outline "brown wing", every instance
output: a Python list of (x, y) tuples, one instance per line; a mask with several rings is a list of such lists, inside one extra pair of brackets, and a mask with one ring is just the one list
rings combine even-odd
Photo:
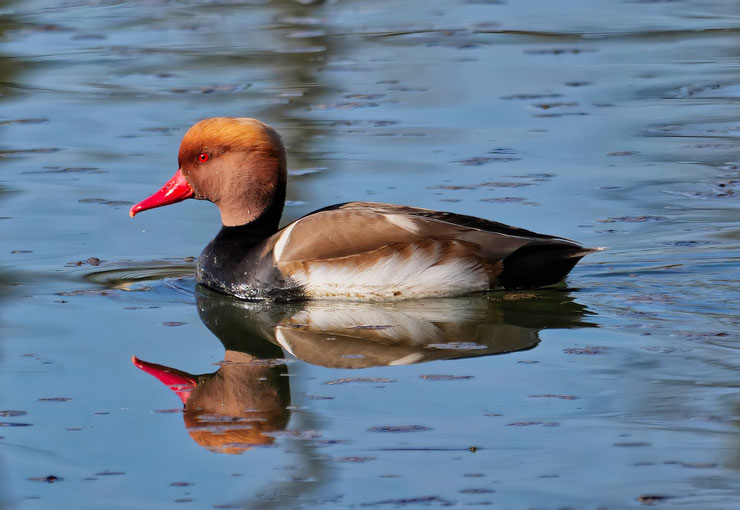
[(453, 224), (463, 227), (467, 227), (494, 233), (541, 239), (563, 239), (558, 237), (538, 233), (521, 228), (477, 217), (450, 212), (390, 204), (370, 202), (349, 202), (328, 207), (315, 212), (339, 209), (348, 210), (367, 210), (379, 213), (404, 214), (416, 217), (421, 217)]
[(451, 241), (456, 240), (477, 245), (476, 255), (485, 260), (500, 260), (522, 247), (531, 243), (581, 246), (571, 241), (544, 235), (486, 220), (457, 214), (395, 205), (367, 202), (351, 202), (330, 207), (309, 214), (289, 225), (275, 236), (274, 257), (282, 263), (304, 260), (332, 259), (370, 252), (386, 246), (401, 243), (416, 243), (423, 240)]

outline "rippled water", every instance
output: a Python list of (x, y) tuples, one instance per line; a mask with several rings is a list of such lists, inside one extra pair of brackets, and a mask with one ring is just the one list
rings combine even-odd
[[(738, 338), (740, 86), (737, 1), (431, 1), (427, 2), (26, 0), (4, 2), (0, 8), (0, 184), (2, 337), (0, 348), (0, 505), (9, 508), (233, 508), (487, 506), (494, 508), (735, 508), (740, 497)], [(321, 304), (269, 306), (243, 303), (195, 288), (192, 260), (219, 228), (216, 207), (194, 200), (128, 219), (127, 207), (153, 192), (175, 171), (178, 140), (193, 121), (219, 115), (258, 117), (279, 129), (288, 145), (291, 177), (284, 222), (333, 202), (367, 199), (459, 211), (610, 248), (577, 265), (564, 289), (390, 304)]]

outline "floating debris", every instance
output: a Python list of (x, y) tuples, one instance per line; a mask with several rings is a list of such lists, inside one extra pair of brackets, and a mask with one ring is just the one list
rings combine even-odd
[(469, 342), (449, 342), (451, 343), (434, 344), (430, 344), (426, 346), (428, 348), (446, 350), (474, 350), (485, 349), (489, 348), (485, 345)]
[(61, 168), (59, 167), (45, 166), (42, 171), (34, 171), (22, 172), (26, 174), (43, 173), (88, 173), (92, 174), (105, 173), (107, 172), (97, 167), (71, 167)]
[(503, 182), (500, 181), (496, 182), (487, 182), (471, 185), (441, 185), (429, 186), (425, 189), (463, 190), (477, 189), (484, 188), (513, 188), (531, 186), (535, 184), (531, 182)]
[(318, 110), (351, 110), (361, 108), (377, 107), (380, 103), (372, 102), (362, 102), (354, 101), (356, 102), (334, 103), (327, 103), (314, 105), (311, 109)]
[(522, 427), (540, 425), (548, 427), (556, 427), (561, 424), (557, 422), (552, 422), (530, 421), (523, 421), (521, 422), (513, 422), (506, 425), (507, 426), (513, 426)]
[(394, 379), (383, 378), (365, 377), (355, 377), (351, 378), (345, 378), (328, 381), (323, 384), (332, 385), (354, 383), (393, 383), (398, 381)]
[(305, 397), (312, 400), (331, 400), (336, 398), (331, 396), (312, 395), (303, 393), (301, 396)]
[(628, 156), (638, 155), (640, 153), (637, 151), (616, 151), (618, 152), (613, 152), (607, 153), (607, 156), (613, 157), (617, 157)]
[(671, 496), (659, 495), (643, 495), (636, 498), (638, 502), (648, 505), (653, 505), (664, 501), (671, 498)]
[(15, 417), (27, 415), (27, 411), (15, 410), (3, 410), (5, 411), (0, 411), (0, 417)]
[(231, 93), (242, 92), (248, 89), (252, 84), (245, 84), (217, 85), (210, 86), (192, 87), (182, 87), (169, 89), (169, 93), (180, 94), (214, 94)]
[(458, 376), (454, 375), (422, 375), (418, 377), (423, 380), (438, 381), (463, 380), (469, 380), (475, 377), (471, 375)]
[(541, 394), (543, 395), (529, 395), (529, 398), (549, 398), (565, 400), (575, 400), (579, 398), (579, 397), (568, 395), (546, 394)]
[(67, 267), (78, 267), (87, 264), (97, 267), (104, 261), (96, 257), (91, 257), (86, 260), (82, 261), (83, 260), (72, 262), (67, 263)]
[(419, 425), (407, 425), (405, 426), (385, 426), (371, 427), (367, 431), (376, 432), (405, 433), (420, 432), (432, 430), (431, 428)]
[(465, 166), (480, 166), (496, 162), (507, 162), (519, 160), (522, 158), (514, 157), (484, 157), (475, 157), (467, 158), (462, 160), (452, 161), (461, 164)]
[(515, 95), (504, 96), (499, 99), (506, 100), (530, 100), (552, 98), (557, 98), (562, 97), (562, 94), (513, 94)]
[(437, 503), (443, 506), (452, 506), (453, 503), (438, 496), (423, 496), (419, 497), (416, 497), (384, 500), (372, 503), (363, 503), (362, 506), (398, 505), (417, 505), (422, 504)]
[(663, 216), (645, 215), (639, 216), (631, 216), (613, 217), (609, 217), (605, 219), (597, 220), (598, 222), (603, 223), (608, 223), (623, 222), (632, 223), (654, 221), (665, 221), (669, 219), (669, 218)]
[(533, 55), (562, 55), (566, 54), (575, 55), (586, 52), (595, 52), (596, 50), (592, 49), (570, 48), (553, 48), (551, 49), (528, 50), (524, 50), (524, 54)]
[(484, 202), (493, 203), (516, 203), (520, 205), (536, 206), (540, 205), (538, 202), (530, 201), (523, 197), (489, 197), (480, 199), (480, 201)]
[(387, 95), (383, 94), (349, 94), (344, 96), (346, 99), (361, 100), (375, 100), (383, 98)]
[(594, 355), (603, 354), (608, 351), (608, 347), (600, 346), (588, 346), (581, 348), (567, 348), (562, 351), (568, 354), (587, 355)]
[(121, 206), (126, 206), (134, 204), (133, 202), (127, 201), (114, 200), (110, 200), (99, 198), (88, 198), (84, 199), (80, 199), (78, 203), (92, 204), (96, 204), (116, 207)]
[(573, 107), (578, 106), (579, 103), (575, 102), (556, 102), (552, 103), (544, 103), (534, 104), (533, 106), (544, 110), (548, 110), (554, 108), (569, 107)]
[(56, 476), (57, 475), (49, 475), (45, 477), (37, 477), (27, 478), (28, 481), (36, 482), (51, 483), (55, 483), (60, 482), (64, 480), (64, 478)]
[(38, 124), (48, 122), (49, 119), (45, 118), (27, 118), (25, 119), (15, 119), (0, 121), (0, 125), (27, 124)]

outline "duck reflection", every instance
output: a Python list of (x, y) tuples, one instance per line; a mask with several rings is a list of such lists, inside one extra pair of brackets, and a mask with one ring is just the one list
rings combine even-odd
[(274, 442), (270, 432), (282, 430), (286, 427), (289, 417), (290, 391), (287, 376), (287, 367), (279, 361), (269, 359), (282, 357), (282, 351), (274, 345), (262, 343), (264, 347), (271, 347), (258, 353), (227, 350), (224, 361), (216, 373), (195, 375), (162, 365), (144, 361), (134, 357), (133, 362), (137, 367), (154, 376), (177, 393), (184, 405), (183, 416), (185, 425), (192, 439), (202, 446), (216, 452), (235, 454), (241, 453), (255, 446), (268, 445)]
[(584, 319), (590, 312), (562, 292), (552, 291), (535, 294), (510, 294), (496, 297), (484, 296), (385, 303), (307, 302), (294, 304), (252, 303), (217, 294), (199, 286), (197, 290), (197, 305), (201, 320), (222, 342), (226, 350), (224, 361), (215, 373), (198, 375), (134, 358), (134, 364), (175, 391), (184, 404), (184, 421), (190, 435), (199, 444), (217, 452), (236, 454), (258, 445), (270, 445), (273, 441), (273, 433), (284, 429), (289, 421), (290, 391), (283, 351), (312, 364), (334, 368), (356, 369), (368, 367), (402, 365), (428, 361), (492, 355), (531, 349), (539, 343), (538, 332), (543, 329), (593, 326)]

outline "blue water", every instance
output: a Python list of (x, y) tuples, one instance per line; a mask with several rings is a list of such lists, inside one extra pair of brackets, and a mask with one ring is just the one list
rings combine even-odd
[[(374, 508), (472, 506), (507, 509), (634, 508), (735, 509), (740, 495), (738, 336), (740, 129), (737, 3), (729, 1), (496, 1), (364, 2), (54, 1), (6, 1), (0, 8), (0, 300), (0, 505), (4, 508)], [(563, 289), (391, 305), (327, 304), (254, 307), (196, 289), (192, 261), (218, 229), (218, 211), (209, 203), (190, 201), (128, 218), (129, 205), (156, 191), (175, 172), (177, 147), (186, 129), (199, 119), (220, 115), (257, 117), (279, 129), (288, 147), (290, 176), (284, 223), (320, 207), (347, 200), (386, 201), (470, 214), (610, 248), (579, 263)], [(184, 411), (180, 396), (130, 362), (133, 356), (197, 376), (200, 407)]]

